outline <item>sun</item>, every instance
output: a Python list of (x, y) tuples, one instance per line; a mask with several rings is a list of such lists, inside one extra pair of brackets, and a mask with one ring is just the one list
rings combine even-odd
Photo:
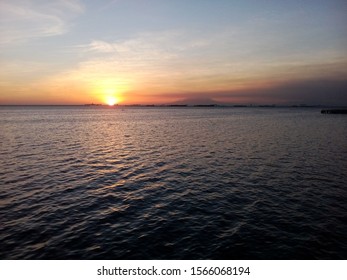
[(107, 98), (106, 96), (106, 101), (107, 105), (111, 106), (115, 106), (113, 105), (117, 104), (118, 100), (116, 97), (112, 96), (108, 96)]

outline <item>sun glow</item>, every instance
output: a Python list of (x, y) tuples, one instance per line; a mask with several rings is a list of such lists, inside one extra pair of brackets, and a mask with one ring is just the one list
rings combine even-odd
[(106, 100), (107, 105), (112, 106), (113, 106), (118, 103), (118, 99), (114, 96), (108, 96), (107, 95)]
[(111, 106), (118, 105), (124, 101), (125, 97), (125, 93), (128, 89), (128, 85), (124, 82), (116, 80), (108, 79), (103, 80), (103, 79), (100, 80), (96, 78), (91, 80), (90, 95), (98, 102), (107, 105)]

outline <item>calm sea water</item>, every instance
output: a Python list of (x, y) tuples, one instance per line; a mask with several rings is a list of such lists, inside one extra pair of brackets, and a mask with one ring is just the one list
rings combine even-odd
[(319, 109), (289, 108), (105, 108), (83, 107), (8, 107), (2, 106), (0, 113), (0, 258), (5, 259), (347, 259), (347, 115), (321, 115)]

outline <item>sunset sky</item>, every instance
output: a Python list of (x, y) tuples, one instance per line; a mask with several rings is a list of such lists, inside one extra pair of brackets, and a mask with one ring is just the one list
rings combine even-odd
[(120, 104), (163, 104), (185, 102), (220, 102), (234, 104), (308, 104), (347, 105), (347, 1), (343, 0), (290, 0), (115, 0), (0, 0), (0, 104), (68, 104), (107, 103), (110, 98)]

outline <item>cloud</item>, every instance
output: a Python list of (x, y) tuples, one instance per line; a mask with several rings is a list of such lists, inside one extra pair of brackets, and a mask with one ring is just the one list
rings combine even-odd
[[(64, 70), (52, 73), (47, 70), (41, 70), (42, 65), (35, 65), (23, 68), (30, 69), (37, 69), (37, 76), (31, 88), (53, 92), (64, 92), (66, 88), (92, 95), (101, 94), (103, 90), (114, 88), (130, 102), (169, 103), (185, 99), (205, 98), (227, 103), (266, 104), (298, 104), (302, 103), (313, 104), (327, 104), (346, 99), (342, 91), (345, 87), (342, 82), (347, 76), (347, 61), (329, 53), (317, 62), (316, 56), (307, 60), (291, 59), (284, 57), (282, 61), (267, 60), (266, 58), (256, 58), (247, 59), (242, 50), (233, 52), (226, 48), (230, 42), (225, 43), (220, 37), (218, 42), (210, 38), (189, 37), (184, 31), (171, 30), (164, 32), (150, 32), (139, 34), (123, 39), (117, 38), (110, 40), (94, 39), (83, 45), (75, 45), (72, 55), (78, 57), (79, 62)], [(29, 80), (33, 72), (20, 74), (20, 63), (7, 66), (12, 76)], [(51, 6), (52, 10), (62, 10), (55, 7)], [(40, 71), (46, 75), (40, 75)]]
[(302, 80), (298, 80), (288, 81), (271, 85), (266, 87), (255, 87), (238, 90), (207, 91), (203, 92), (190, 92), (172, 93), (166, 95), (172, 98), (180, 99), (193, 98), (209, 98), (221, 102), (233, 104), (267, 104), (290, 105), (296, 105), (300, 104), (315, 105), (340, 106), (347, 106), (347, 77), (340, 79), (325, 78)]
[(108, 43), (104, 41), (97, 40), (93, 40), (87, 47), (88, 47), (88, 51), (92, 51), (104, 53), (111, 53), (116, 51), (116, 45)]
[(173, 50), (175, 37), (174, 32), (161, 32), (156, 33), (148, 33), (139, 35), (128, 39), (112, 41), (94, 40), (87, 44), (76, 46), (75, 51), (80, 55), (82, 60), (77, 67), (73, 71), (76, 76), (86, 76), (95, 78), (96, 80), (101, 76), (113, 77), (128, 76), (135, 80), (140, 81), (147, 80), (148, 83), (164, 75), (172, 75), (172, 73), (168, 74), (168, 70), (174, 62), (178, 60), (180, 55), (178, 50)]
[[(175, 31), (144, 33), (124, 39), (117, 39), (110, 41), (95, 39), (84, 45), (77, 45), (74, 50), (81, 60), (76, 66), (55, 76), (50, 84), (65, 82), (83, 86), (90, 89), (101, 88), (105, 85), (116, 88), (121, 92), (129, 96), (129, 100), (143, 100), (163, 102), (173, 102), (187, 98), (201, 97), (229, 103), (283, 104), (288, 103), (298, 104), (302, 103), (317, 104), (329, 103), (329, 93), (336, 100), (342, 96), (335, 96), (333, 88), (336, 83), (335, 89), (343, 87), (340, 83), (347, 75), (347, 60), (329, 55), (322, 60), (308, 59), (308, 61), (295, 59), (291, 60), (275, 61), (263, 59), (253, 60), (238, 56), (241, 51), (232, 56), (224, 52), (218, 53), (218, 44), (207, 40), (200, 41), (193, 37), (188, 39), (185, 32)], [(213, 45), (213, 54), (206, 53)], [(221, 50), (226, 45), (222, 44)]]
[[(122, 55), (141, 53), (141, 56), (149, 54), (155, 54), (158, 52), (174, 55), (183, 54), (188, 51), (198, 51), (210, 46), (213, 41), (213, 38), (208, 39), (197, 37), (187, 31), (179, 30), (165, 30), (167, 31), (147, 32), (143, 32), (130, 37), (112, 41), (108, 41), (97, 39), (93, 40), (89, 43), (75, 46), (81, 51), (99, 53), (107, 53), (124, 54)], [(151, 53), (147, 52), (151, 51)]]
[(68, 24), (67, 22), (69, 18), (83, 11), (83, 7), (78, 0), (66, 1), (68, 0), (44, 1), (33, 1), (16, 0), (12, 1), (0, 1), (0, 44), (6, 44), (25, 41), (32, 38), (52, 36), (64, 34), (68, 31)]
[(323, 105), (336, 105), (334, 106), (342, 105), (347, 106), (347, 78), (343, 79), (326, 79), (323, 78), (319, 79), (314, 79), (298, 81), (289, 81), (264, 91), (265, 90), (260, 91), (259, 94), (283, 104), (300, 104)]

